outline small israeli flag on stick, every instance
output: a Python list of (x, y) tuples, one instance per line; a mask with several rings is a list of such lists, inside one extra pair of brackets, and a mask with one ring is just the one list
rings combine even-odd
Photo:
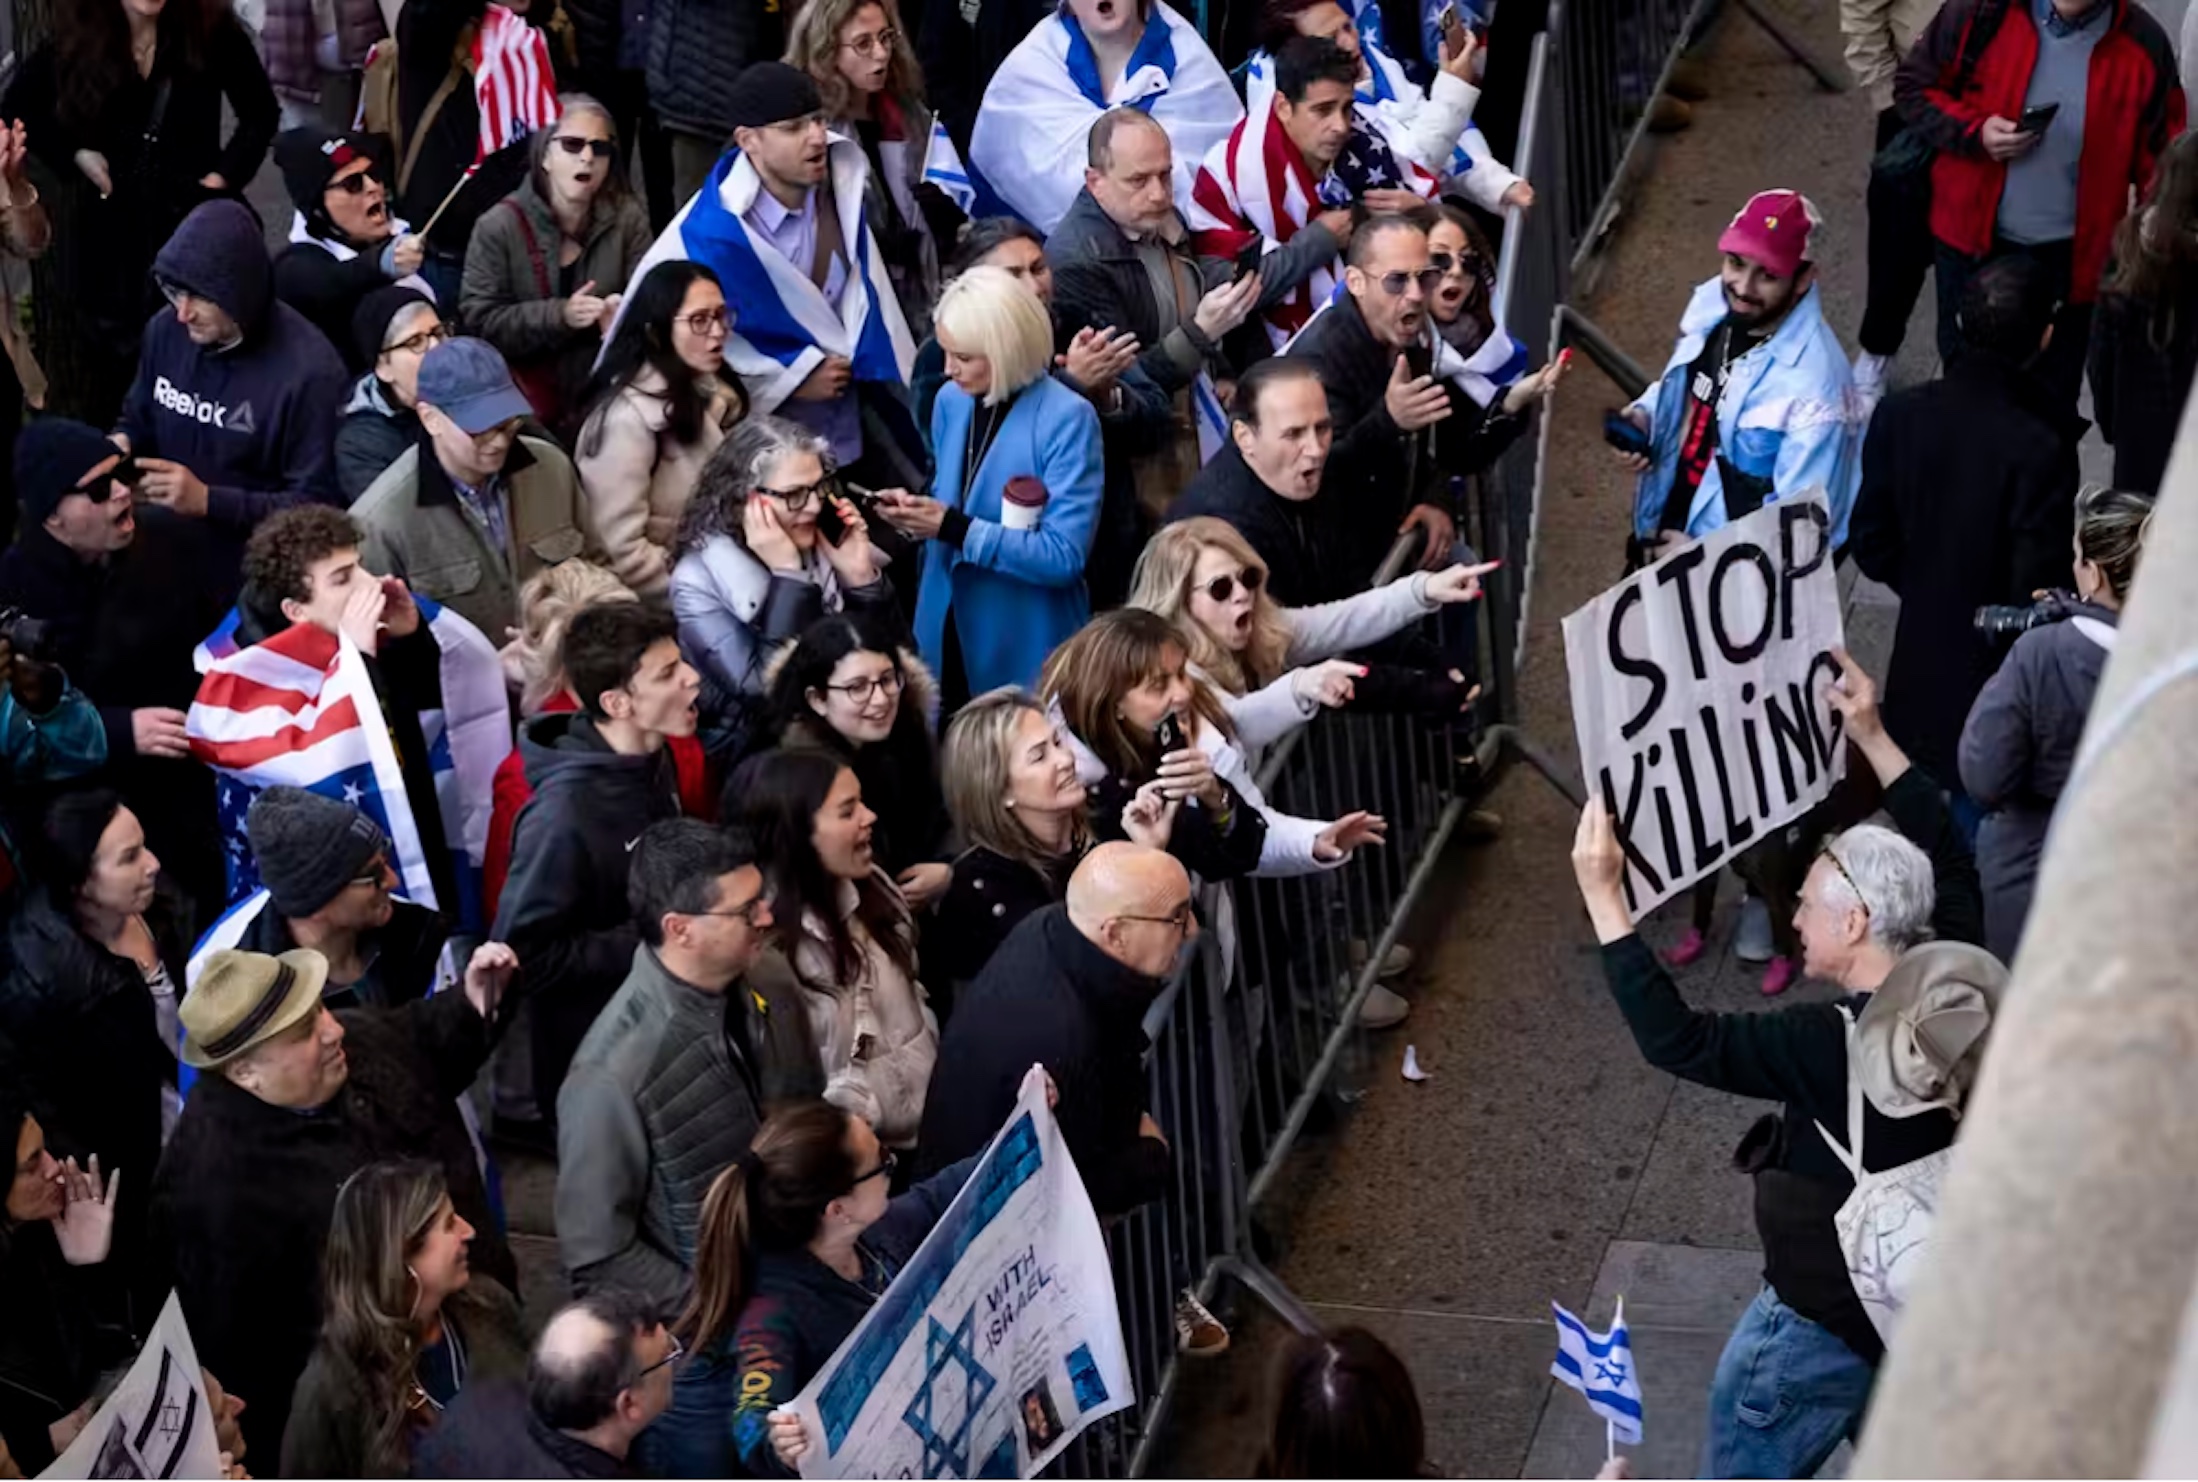
[(1229, 416), (1220, 401), (1217, 389), (1208, 373), (1201, 371), (1194, 380), (1190, 389), (1197, 431), (1200, 461), (1202, 465), (1211, 461), (1227, 445), (1229, 437)]
[(1642, 1439), (1642, 1405), (1638, 1377), (1632, 1357), (1621, 1295), (1610, 1330), (1599, 1335), (1559, 1304), (1551, 1303), (1558, 1330), (1559, 1350), (1551, 1370), (1553, 1376), (1582, 1394), (1592, 1411), (1606, 1419), (1606, 1452), (1614, 1456), (1617, 1441), (1637, 1446)]
[(973, 213), (976, 201), (976, 189), (965, 165), (943, 123), (934, 118), (930, 139), (927, 144), (922, 173), (922, 180), (935, 185), (966, 215)]

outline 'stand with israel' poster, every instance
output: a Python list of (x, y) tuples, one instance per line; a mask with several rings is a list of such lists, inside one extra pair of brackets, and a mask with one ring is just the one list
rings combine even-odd
[(938, 1225), (867, 1317), (793, 1403), (812, 1442), (800, 1461), (803, 1477), (1028, 1477), (1046, 1464), (1092, 1421), (1130, 1405), (1133, 1397), (1106, 1246), (1096, 1215), (1046, 1102), (1046, 1078), (1035, 1069), (1023, 1085), (1017, 1106)]
[(1845, 770), (1845, 737), (1823, 692), (1840, 673), (1831, 651), (1844, 643), (1826, 502), (1820, 489), (1770, 504), (1641, 570), (1564, 619), (1563, 627), (1577, 737), (1587, 789), (1608, 807), (1625, 853), (1624, 889), (1636, 916), (1670, 898), (1822, 800)]

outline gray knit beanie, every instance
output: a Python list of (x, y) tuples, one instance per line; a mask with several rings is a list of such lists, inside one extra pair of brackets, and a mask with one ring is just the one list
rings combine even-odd
[(253, 800), (246, 817), (246, 835), (275, 911), (291, 918), (308, 916), (327, 904), (389, 847), (383, 830), (359, 808), (292, 786), (267, 787)]

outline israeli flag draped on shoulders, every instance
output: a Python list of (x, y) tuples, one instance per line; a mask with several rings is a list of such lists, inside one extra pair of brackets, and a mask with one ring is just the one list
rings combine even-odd
[[(494, 772), (513, 747), (503, 672), (496, 650), (471, 623), (454, 611), (416, 595), (420, 615), (439, 646), (443, 709), (418, 716), (461, 900), (438, 901), (419, 827), (405, 793), (402, 772), (376, 690), (358, 651), (348, 639), (303, 622), (255, 644), (240, 644), (236, 610), (193, 652), (202, 680), (185, 722), (193, 755), (216, 772), (219, 826), (229, 869), (229, 900), (246, 904), (261, 887), (245, 833), (245, 815), (260, 789), (283, 783), (361, 807), (389, 837), (402, 896), (442, 912), (464, 932), (482, 931), (480, 872), (488, 838)], [(238, 912), (232, 909), (206, 935), (211, 941)]]
[(793, 264), (767, 240), (751, 236), (744, 217), (764, 187), (753, 163), (737, 148), (726, 149), (698, 194), (686, 204), (637, 265), (630, 281), (638, 282), (659, 262), (687, 260), (711, 267), (721, 281), (734, 322), (724, 355), (746, 386), (757, 412), (775, 412), (829, 353), (849, 360), (855, 381), (906, 387), (916, 349), (867, 221), (865, 201), (868, 166), (860, 145), (836, 133), (828, 135), (828, 169), (843, 242), (851, 254), (839, 303), (835, 306), (811, 278), (808, 264)]
[(970, 164), (1016, 215), (1050, 235), (1082, 189), (1088, 131), (1101, 113), (1112, 107), (1137, 107), (1163, 125), (1173, 143), (1175, 202), (1186, 204), (1199, 162), (1244, 116), (1244, 109), (1225, 71), (1195, 28), (1162, 0), (1152, 0), (1140, 41), (1112, 92), (1103, 89), (1093, 49), (1067, 10), (1042, 20), (1010, 53), (988, 83), (971, 135)]
[(1620, 1297), (1610, 1331), (1602, 1334), (1593, 1333), (1583, 1322), (1556, 1302), (1551, 1304), (1558, 1331), (1559, 1350), (1551, 1369), (1552, 1375), (1584, 1396), (1591, 1410), (1608, 1421), (1617, 1440), (1636, 1445), (1643, 1439), (1641, 1392)]
[[(1449, 344), (1429, 321), (1421, 333), (1431, 350), (1431, 374), (1458, 386), (1484, 409), (1531, 369), (1530, 351), (1497, 323), (1485, 341), (1468, 357)], [(1305, 327), (1337, 303), (1349, 290), (1340, 279), (1316, 306)], [(1301, 326), (1278, 353), (1288, 354), (1304, 331)]]

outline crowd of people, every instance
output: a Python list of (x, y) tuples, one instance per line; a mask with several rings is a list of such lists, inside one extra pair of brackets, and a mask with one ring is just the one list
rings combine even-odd
[[(182, 1303), (230, 1467), (272, 1476), (783, 1474), (816, 1439), (775, 1413), (825, 1362), (924, 1239), (1040, 1062), (1095, 1208), (1110, 1221), (1192, 1179), (1147, 1100), (1143, 1014), (1206, 931), (1235, 963), (1235, 881), (1341, 870), (1388, 832), (1376, 813), (1294, 817), (1254, 780), (1275, 741), (1339, 706), (1475, 725), (1480, 574), (1460, 533), (1466, 484), (1525, 432), (1559, 380), (1496, 325), (1491, 241), (1534, 197), (1472, 125), (1481, 48), (1465, 23), (1393, 56), (1336, 0), (1275, 0), (1234, 73), (1163, 0), (1079, 0), (1028, 22), (972, 75), (949, 15), (902, 15), (891, 0), (821, 0), (726, 26), (705, 7), (404, 0), (388, 37), (377, 5), (269, 3), (250, 28), (221, 0), (91, 0), (60, 8), (0, 103), (0, 249), (34, 264), (32, 333), (8, 325), (8, 537), (0, 568), (6, 811), (0, 850), (0, 1127), (16, 1154), (0, 1245), (0, 1474), (34, 1473), (71, 1445), (171, 1290)], [(530, 1334), (496, 1172), (514, 1148), (555, 1159), (555, 1244), (572, 1301)], [(537, 128), (508, 129), (512, 56), (544, 61), (560, 90)], [(1392, 983), (1367, 1002), (1370, 1028), (1410, 1011)], [(1218, 1330), (1189, 1298), (1185, 1343)], [(254, 207), (278, 176), (287, 222)], [(1401, 539), (1406, 573), (1370, 582)]]
[[(66, 1450), (171, 1289), (188, 1319), (231, 1466), (292, 1475), (783, 1475), (817, 1439), (778, 1409), (825, 1363), (941, 1216), (1037, 1062), (1097, 1212), (1111, 1220), (1196, 1179), (1147, 1103), (1143, 1015), (1205, 933), (1228, 971), (1256, 977), (1268, 944), (1237, 942), (1236, 881), (1341, 871), (1388, 833), (1380, 815), (1292, 816), (1256, 780), (1266, 750), (1330, 708), (1410, 714), (1469, 736), (1478, 710), (1480, 564), (1461, 536), (1468, 486), (1528, 430), (1561, 381), (1497, 322), (1493, 245), (1535, 198), (1473, 123), (1485, 55), (1473, 11), (1444, 6), (1420, 38), (1339, 0), (1267, 0), (1233, 69), (1166, 0), (1074, 0), (1030, 14), (831, 0), (788, 8), (434, 0), (313, 6), (270, 0), (257, 36), (219, 0), (90, 0), (60, 9), (0, 105), (0, 252), (36, 262), (33, 334), (5, 326), (9, 541), (1, 555), (0, 1124), (17, 1157), (0, 1238), (0, 1440), (25, 1472)], [(1761, 191), (1732, 220), (1663, 375), (1613, 425), (1637, 478), (1627, 549), (1645, 564), (1780, 496), (1825, 488), (1841, 552), (1904, 595), (1885, 714), (1851, 665), (1836, 698), (1863, 767), (1827, 819), (1891, 810), (1812, 857), (1789, 829), (1741, 859), (1770, 994), (1807, 972), (1858, 995), (1998, 990), (1989, 956), (1932, 956), (1930, 934), (2010, 954), (2187, 387), (2198, 170), (2157, 26), (2108, 0), (1951, 0), (1900, 61), (1872, 205), (1870, 315), (1851, 363), (1823, 313), (1816, 209), (1794, 190)], [(1623, 910), (1608, 822), (1590, 810), (1575, 858), (1616, 994), (1654, 1061), (1788, 1109), (1761, 1168), (1771, 1280), (1727, 1358), (1777, 1346), (1824, 1380), (1801, 1437), (1717, 1433), (1711, 1466), (1786, 1475), (1859, 1411), (1880, 1346), (1825, 1256), (1832, 1211), (1862, 1161), (1808, 1125), (1848, 1126), (1841, 1022), (1829, 1005), (1766, 1017), (1710, 1047)], [(1420, 1466), (1418, 1403), (1378, 1340), (1340, 1333), (1296, 1356), (1294, 1390), (1379, 1392), (1379, 1411), (1291, 1402), (1277, 1474), (1337, 1470), (1357, 1434)], [(553, 1156), (557, 1252), (573, 1301), (530, 1335), (497, 1191), (497, 1149)], [(1869, 1119), (1873, 1168), (1947, 1145), (1976, 1036)], [(1935, 260), (1945, 377), (1886, 395), (1883, 365)], [(2087, 365), (2124, 488), (2076, 493), (2074, 390)], [(511, 131), (508, 57), (537, 58), (561, 90), (539, 127)], [(263, 222), (245, 193), (271, 156), (292, 216)], [(1377, 1031), (1411, 1012), (1389, 981), (1359, 1011)], [(1714, 883), (1669, 963), (1703, 953)], [(1214, 1319), (1185, 1296), (1184, 1346), (1208, 1347)], [(2017, 630), (2004, 664), (1971, 627)]]

